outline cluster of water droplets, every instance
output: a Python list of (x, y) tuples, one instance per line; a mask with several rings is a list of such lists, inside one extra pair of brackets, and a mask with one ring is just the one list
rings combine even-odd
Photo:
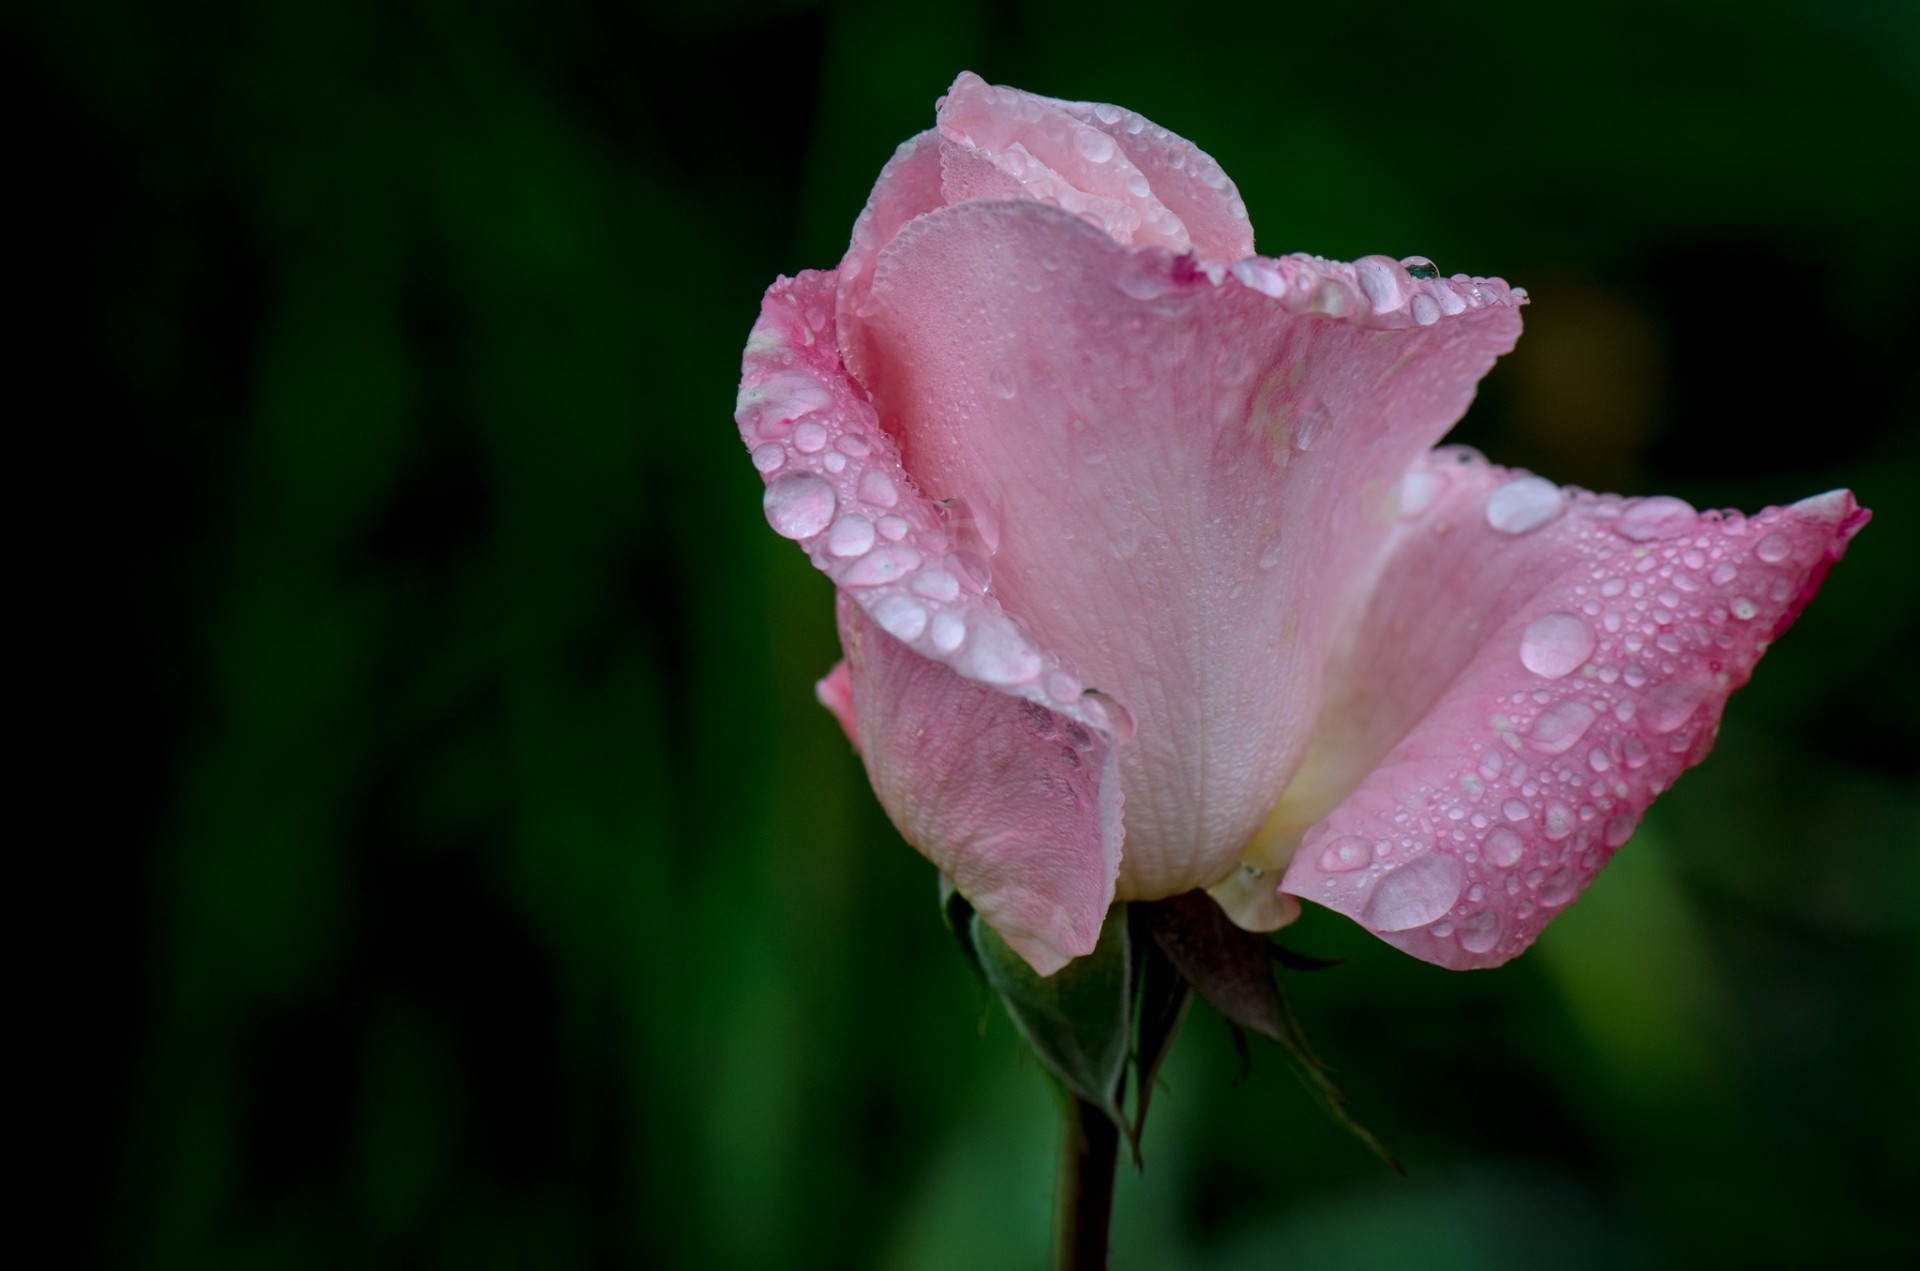
[(1445, 279), (1426, 258), (1412, 257), (1397, 262), (1386, 256), (1368, 256), (1347, 264), (1304, 254), (1274, 258), (1252, 257), (1234, 263), (1229, 270), (1241, 284), (1281, 301), (1290, 311), (1321, 314), (1377, 329), (1421, 328), (1475, 309), (1515, 307), (1527, 300), (1525, 289), (1509, 287), (1502, 279), (1457, 274)]
[(789, 293), (787, 303), (764, 314), (750, 342), (735, 416), (755, 467), (767, 481), (762, 508), (775, 532), (801, 543), (815, 563), (890, 636), (978, 681), (999, 686), (1078, 720), (1122, 735), (1132, 727), (1120, 704), (1089, 689), (1048, 654), (1042, 653), (987, 594), (994, 533), (990, 519), (957, 502), (942, 506), (922, 497), (900, 466), (895, 448), (857, 387), (839, 370), (830, 336), (820, 339), (830, 315)]
[[(1511, 686), (1493, 694), (1482, 732), (1468, 737), (1462, 763), (1448, 776), (1361, 806), (1372, 832), (1309, 836), (1302, 845), (1321, 872), (1323, 897), (1382, 932), (1403, 932), (1429, 944), (1455, 943), (1475, 960), (1509, 956), (1529, 943), (1551, 912), (1570, 902), (1633, 831), (1643, 808), (1683, 770), (1706, 755), (1727, 693), (1746, 680), (1777, 619), (1793, 602), (1804, 576), (1782, 511), (1700, 514), (1682, 500), (1663, 497), (1630, 499), (1563, 489), (1535, 476), (1513, 475), (1477, 504), (1487, 528), (1505, 540), (1552, 532), (1576, 563), (1483, 658), (1511, 659), (1505, 667), (1481, 662), (1467, 673), (1480, 685)], [(1465, 451), (1414, 470), (1401, 485), (1401, 519), (1417, 525), (1461, 474), (1485, 462)]]

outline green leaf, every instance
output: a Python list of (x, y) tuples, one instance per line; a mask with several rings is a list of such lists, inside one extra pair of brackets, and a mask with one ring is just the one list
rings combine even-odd
[(1306, 1042), (1284, 992), (1273, 944), (1267, 937), (1238, 928), (1206, 893), (1196, 891), (1138, 907), (1144, 911), (1142, 919), (1154, 942), (1192, 987), (1235, 1028), (1263, 1035), (1282, 1047), (1299, 1077), (1322, 1107), (1395, 1172), (1405, 1172), (1397, 1159), (1347, 1111), (1347, 1098), (1332, 1082), (1325, 1065)]
[(1046, 1069), (1073, 1095), (1102, 1110), (1123, 1130), (1129, 1128), (1120, 1108), (1121, 1081), (1132, 1051), (1133, 963), (1126, 904), (1111, 907), (1094, 950), (1047, 977), (1040, 976), (976, 914), (971, 925), (973, 947), (989, 984), (995, 989), (1013, 1022)]

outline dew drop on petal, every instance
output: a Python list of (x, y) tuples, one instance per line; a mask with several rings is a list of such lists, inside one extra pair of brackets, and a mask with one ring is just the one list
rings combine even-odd
[(830, 555), (843, 558), (859, 556), (867, 552), (874, 544), (876, 536), (873, 524), (864, 516), (853, 513), (840, 516), (834, 523), (827, 536), (826, 549)]
[(1561, 515), (1567, 503), (1558, 487), (1546, 479), (1535, 476), (1523, 476), (1508, 482), (1492, 493), (1486, 504), (1485, 515), (1489, 526), (1499, 532), (1515, 535), (1524, 534), (1549, 523)]
[(777, 470), (785, 464), (786, 457), (784, 448), (774, 443), (764, 443), (753, 450), (751, 454), (752, 463), (757, 470), (763, 473), (769, 473)]
[(828, 434), (826, 428), (816, 421), (809, 420), (798, 425), (795, 429), (792, 440), (793, 448), (803, 454), (814, 454), (825, 448), (828, 440)]
[(1670, 496), (1654, 496), (1634, 501), (1613, 524), (1617, 532), (1632, 541), (1643, 541), (1671, 537), (1685, 532), (1695, 524), (1698, 515), (1695, 509), (1686, 501)]
[(921, 552), (905, 544), (886, 544), (870, 551), (850, 567), (839, 580), (843, 586), (854, 587), (881, 585), (895, 581), (916, 568), (921, 562)]
[(1520, 646), (1520, 660), (1528, 670), (1548, 679), (1562, 678), (1585, 663), (1596, 647), (1596, 637), (1591, 627), (1577, 615), (1562, 610), (1538, 617), (1525, 629)]
[(1429, 295), (1422, 293), (1414, 296), (1410, 305), (1410, 311), (1416, 323), (1421, 326), (1431, 326), (1441, 317), (1441, 311), (1437, 302)]
[(837, 497), (831, 484), (819, 477), (805, 474), (790, 474), (770, 482), (763, 495), (763, 507), (769, 523), (776, 532), (789, 539), (803, 539), (819, 533), (830, 523), (837, 508)]
[(1704, 693), (1700, 686), (1689, 680), (1675, 680), (1660, 686), (1647, 694), (1638, 713), (1641, 721), (1649, 731), (1661, 735), (1675, 732), (1691, 719), (1704, 699)]
[(1570, 699), (1548, 708), (1537, 717), (1529, 733), (1531, 743), (1535, 749), (1550, 755), (1563, 753), (1577, 743), (1594, 723), (1596, 715), (1593, 709), (1581, 701)]
[(1404, 520), (1411, 520), (1421, 515), (1433, 504), (1446, 480), (1439, 473), (1417, 468), (1407, 473), (1402, 479), (1399, 491), (1399, 517)]
[(1500, 938), (1501, 926), (1498, 914), (1489, 908), (1471, 916), (1460, 923), (1457, 938), (1461, 946), (1470, 953), (1483, 954), (1492, 950)]
[(1524, 852), (1525, 841), (1517, 832), (1505, 826), (1494, 827), (1488, 835), (1483, 846), (1487, 861), (1499, 868), (1510, 868), (1519, 862)]
[(1104, 164), (1113, 158), (1116, 151), (1115, 143), (1107, 134), (1096, 129), (1083, 127), (1076, 130), (1074, 136), (1074, 144), (1079, 153), (1090, 162), (1096, 164)]
[(877, 468), (871, 468), (862, 474), (857, 487), (857, 494), (864, 501), (879, 507), (890, 508), (897, 504), (898, 494), (896, 485), (888, 474)]
[(1424, 926), (1440, 918), (1450, 910), (1459, 898), (1464, 882), (1463, 868), (1453, 857), (1435, 852), (1429, 852), (1388, 873), (1375, 887), (1366, 905), (1362, 920), (1367, 926), (1382, 932), (1404, 931)]
[(881, 628), (902, 641), (911, 641), (918, 638), (927, 627), (929, 616), (924, 605), (908, 596), (895, 594), (884, 598), (872, 609), (872, 616)]
[(1371, 846), (1367, 840), (1355, 835), (1348, 835), (1337, 840), (1322, 851), (1319, 858), (1320, 868), (1326, 872), (1345, 872), (1353, 870), (1371, 862), (1373, 855)]
[(1791, 552), (1790, 541), (1783, 535), (1777, 532), (1765, 535), (1756, 546), (1754, 554), (1760, 560), (1766, 563), (1775, 564), (1785, 559)]
[(1504, 801), (1502, 808), (1503, 815), (1510, 821), (1518, 823), (1530, 819), (1531, 815), (1531, 807), (1525, 802), (1517, 798), (1510, 798)]
[(963, 644), (967, 635), (966, 623), (960, 615), (951, 611), (943, 611), (934, 615), (930, 630), (930, 638), (936, 650), (944, 654), (951, 654)]

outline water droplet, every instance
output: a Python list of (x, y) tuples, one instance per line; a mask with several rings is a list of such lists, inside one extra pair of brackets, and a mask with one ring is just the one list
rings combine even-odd
[(1563, 906), (1572, 900), (1578, 891), (1578, 877), (1572, 867), (1564, 865), (1543, 879), (1537, 895), (1540, 904), (1551, 907)]
[(1549, 841), (1561, 841), (1568, 837), (1575, 827), (1575, 815), (1572, 808), (1557, 799), (1547, 803), (1544, 818), (1545, 834)]
[(869, 468), (861, 476), (857, 486), (857, 495), (863, 501), (879, 507), (890, 508), (896, 505), (898, 497), (896, 485), (887, 473), (877, 468)]
[(1535, 749), (1550, 755), (1563, 753), (1577, 743), (1585, 734), (1597, 718), (1594, 710), (1581, 701), (1570, 699), (1544, 710), (1535, 721), (1529, 733), (1531, 743)]
[(1723, 586), (1734, 580), (1738, 574), (1737, 567), (1730, 562), (1722, 561), (1715, 565), (1709, 576), (1712, 583), (1716, 585)]
[(839, 579), (840, 585), (848, 587), (875, 586), (893, 582), (912, 571), (921, 563), (922, 557), (918, 550), (906, 544), (886, 544), (870, 551), (850, 567)]
[(1385, 313), (1400, 309), (1406, 302), (1408, 282), (1407, 272), (1398, 263), (1383, 255), (1369, 255), (1354, 262), (1354, 268), (1361, 287), (1375, 313)]
[(1075, 130), (1074, 137), (1074, 144), (1079, 153), (1090, 162), (1096, 164), (1103, 164), (1111, 160), (1116, 152), (1115, 142), (1105, 133), (1093, 128), (1082, 127)]
[(1528, 804), (1518, 798), (1509, 798), (1502, 805), (1502, 813), (1508, 820), (1516, 823), (1528, 820), (1531, 816), (1531, 809)]
[(1520, 646), (1520, 660), (1527, 669), (1547, 679), (1560, 679), (1585, 663), (1596, 647), (1596, 634), (1582, 618), (1564, 611), (1555, 611), (1537, 618), (1525, 629)]
[(1557, 486), (1548, 480), (1535, 476), (1523, 476), (1508, 482), (1495, 491), (1486, 502), (1485, 515), (1489, 526), (1499, 532), (1515, 535), (1523, 534), (1550, 523), (1564, 512), (1567, 502)]
[(800, 424), (795, 428), (792, 441), (794, 449), (803, 454), (817, 453), (825, 448), (829, 435), (825, 427), (816, 421), (809, 420)]
[(914, 593), (938, 602), (947, 603), (957, 598), (960, 592), (960, 584), (956, 575), (944, 569), (930, 568), (916, 575), (909, 586)]
[(1632, 541), (1646, 541), (1676, 536), (1693, 527), (1698, 515), (1695, 509), (1685, 501), (1671, 496), (1654, 496), (1633, 501), (1613, 524), (1618, 533)]
[(912, 641), (920, 636), (928, 624), (928, 614), (924, 605), (908, 596), (895, 594), (884, 597), (872, 610), (873, 619), (890, 634), (903, 641)]
[(841, 515), (834, 523), (827, 536), (826, 547), (829, 554), (843, 558), (859, 556), (865, 553), (874, 545), (876, 536), (873, 524), (864, 516), (854, 513)]
[(1017, 390), (1012, 380), (1004, 368), (996, 365), (989, 373), (988, 384), (993, 394), (1002, 399), (1011, 399), (1016, 396)]
[(1133, 715), (1118, 699), (1096, 689), (1088, 688), (1081, 696), (1093, 710), (1088, 712), (1104, 723), (1109, 732), (1119, 741), (1128, 741), (1134, 736), (1136, 726)]
[(831, 484), (822, 478), (805, 474), (788, 474), (769, 483), (763, 495), (763, 509), (772, 528), (784, 537), (797, 540), (811, 537), (827, 527), (837, 509), (837, 497)]
[(1331, 432), (1332, 418), (1330, 410), (1324, 402), (1317, 397), (1307, 399), (1298, 408), (1292, 442), (1296, 448), (1303, 452), (1316, 448)]
[(1611, 758), (1605, 749), (1597, 747), (1589, 752), (1588, 759), (1589, 767), (1596, 773), (1604, 773), (1611, 768)]
[(1769, 564), (1778, 563), (1786, 558), (1791, 553), (1791, 544), (1785, 536), (1776, 532), (1764, 536), (1756, 546), (1754, 553), (1759, 560)]
[(1499, 868), (1510, 868), (1518, 863), (1524, 853), (1525, 842), (1521, 835), (1506, 826), (1498, 826), (1491, 831), (1484, 842), (1483, 849), (1489, 862)]
[(1433, 297), (1421, 292), (1412, 298), (1410, 309), (1414, 321), (1421, 326), (1429, 326), (1438, 321), (1441, 315), (1440, 307)]
[(1429, 259), (1417, 256), (1409, 256), (1400, 262), (1410, 278), (1422, 280), (1439, 278), (1439, 268)]
[(1754, 601), (1747, 597), (1741, 596), (1733, 599), (1729, 605), (1730, 612), (1734, 618), (1743, 621), (1750, 620), (1756, 616), (1757, 607)]
[(1458, 931), (1458, 941), (1466, 951), (1477, 954), (1483, 954), (1492, 950), (1498, 942), (1501, 930), (1500, 919), (1496, 912), (1490, 909), (1471, 916), (1461, 922)]
[(1326, 872), (1345, 872), (1353, 870), (1371, 862), (1373, 855), (1370, 843), (1361, 837), (1350, 835), (1341, 838), (1324, 849), (1319, 858), (1320, 868)]
[(835, 441), (835, 449), (849, 456), (856, 458), (862, 458), (871, 453), (872, 447), (867, 441), (855, 434), (844, 434)]
[(973, 622), (967, 647), (956, 661), (956, 668), (969, 677), (984, 683), (1000, 685), (1022, 683), (1039, 675), (1044, 667), (1043, 659), (1011, 626), (1004, 618), (994, 614), (980, 614)]
[(1604, 831), (1603, 840), (1608, 848), (1618, 848), (1630, 839), (1637, 825), (1637, 815), (1629, 809), (1621, 809), (1607, 824)]
[(1440, 918), (1450, 910), (1459, 898), (1464, 883), (1463, 868), (1453, 857), (1436, 852), (1429, 852), (1395, 869), (1378, 882), (1365, 908), (1362, 921), (1378, 932), (1396, 932), (1422, 927)]
[(769, 473), (777, 470), (785, 464), (786, 460), (785, 450), (779, 445), (772, 443), (765, 443), (755, 448), (751, 454), (752, 463), (757, 470), (763, 473)]
[(1646, 728), (1653, 733), (1663, 735), (1675, 732), (1691, 719), (1704, 699), (1705, 693), (1701, 686), (1690, 680), (1673, 680), (1650, 691), (1641, 705), (1639, 716)]
[(1627, 769), (1636, 770), (1644, 766), (1649, 757), (1649, 751), (1644, 741), (1636, 736), (1629, 736), (1621, 743), (1623, 762)]
[(931, 625), (930, 638), (936, 650), (943, 654), (951, 654), (963, 644), (967, 635), (966, 624), (959, 614), (951, 611), (942, 611), (934, 615)]
[(1401, 480), (1399, 495), (1399, 517), (1404, 520), (1414, 519), (1431, 507), (1445, 484), (1446, 479), (1438, 473), (1424, 469), (1417, 469), (1407, 473)]

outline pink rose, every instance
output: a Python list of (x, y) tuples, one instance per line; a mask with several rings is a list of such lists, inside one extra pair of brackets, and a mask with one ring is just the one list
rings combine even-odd
[(1109, 903), (1208, 888), (1242, 926), (1276, 928), (1307, 898), (1347, 914), (1403, 950), (1450, 968), (1492, 966), (1516, 955), (1593, 877), (1656, 795), (1709, 750), (1725, 699), (1808, 601), (1868, 514), (1843, 490), (1750, 516), (1561, 488), (1458, 449), (1431, 449), (1467, 407), (1479, 379), (1519, 336), (1522, 294), (1496, 279), (1440, 278), (1427, 262), (1256, 256), (1245, 208), (1220, 167), (1191, 144), (1118, 107), (1039, 98), (962, 74), (938, 107), (938, 127), (904, 144), (882, 172), (839, 268), (776, 282), (747, 345), (736, 421), (764, 478), (766, 517), (836, 583), (844, 659), (820, 685), (898, 828), (1042, 974), (1092, 949)]

